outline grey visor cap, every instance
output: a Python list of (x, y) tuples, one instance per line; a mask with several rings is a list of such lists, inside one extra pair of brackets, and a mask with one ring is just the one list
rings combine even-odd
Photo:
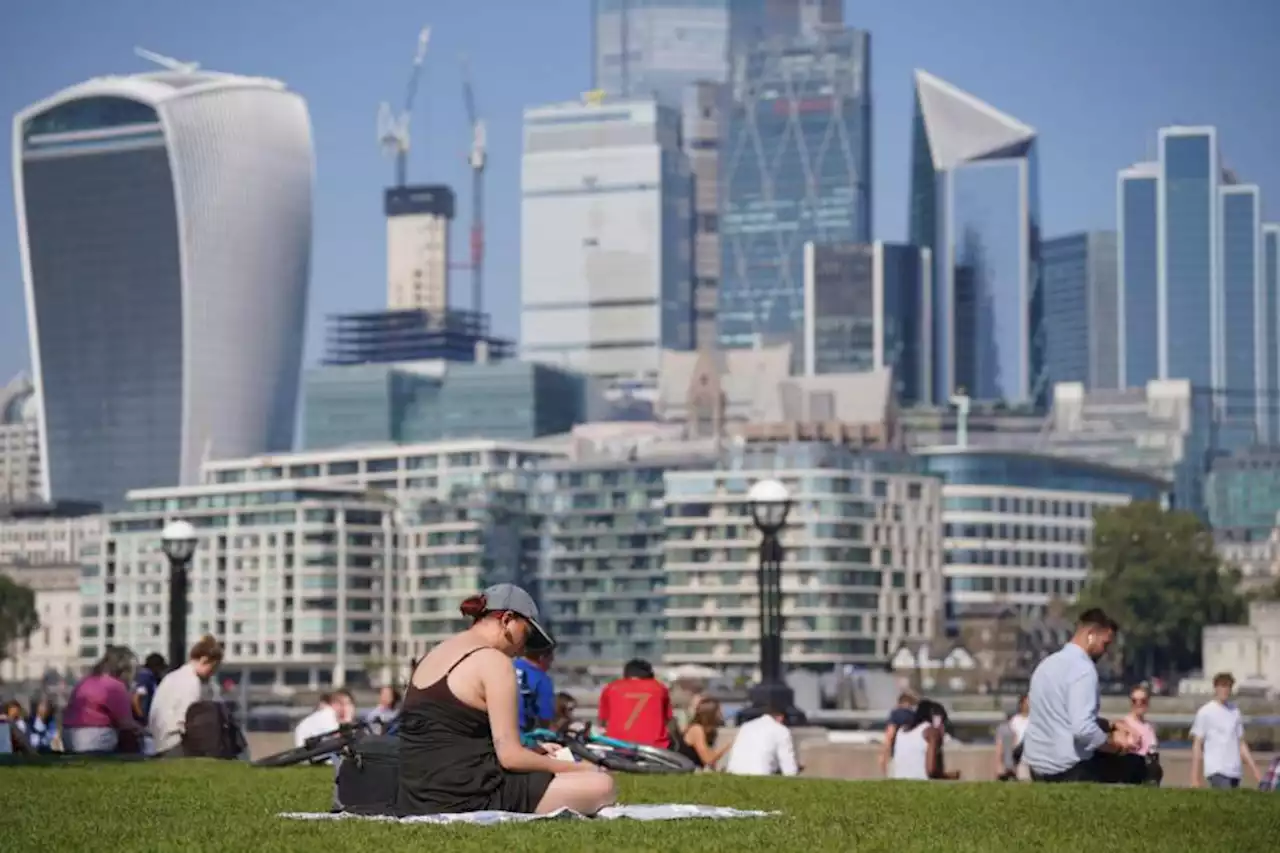
[(529, 645), (536, 648), (540, 647), (553, 648), (556, 643), (551, 635), (541, 624), (539, 610), (531, 595), (525, 589), (513, 584), (505, 583), (491, 586), (483, 591), (486, 609), (492, 611), (510, 611), (528, 620), (533, 631), (534, 637)]

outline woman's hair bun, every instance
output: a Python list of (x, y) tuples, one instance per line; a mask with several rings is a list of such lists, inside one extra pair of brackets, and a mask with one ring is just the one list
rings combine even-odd
[(482, 594), (478, 594), (465, 599), (460, 606), (460, 610), (463, 616), (468, 618), (477, 619), (483, 616), (487, 611), (487, 602), (486, 597)]

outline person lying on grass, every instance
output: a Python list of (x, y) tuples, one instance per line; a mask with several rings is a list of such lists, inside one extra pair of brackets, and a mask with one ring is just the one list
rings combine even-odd
[(513, 658), (523, 653), (527, 645), (544, 648), (554, 643), (540, 623), (537, 605), (525, 590), (510, 584), (498, 584), (461, 603), (461, 613), (473, 622), (471, 627), (437, 645), (415, 667), (400, 714), (399, 781), (395, 811), (401, 815), (472, 812), (486, 810), (546, 814), (565, 808), (590, 816), (616, 800), (613, 778), (592, 764), (561, 761), (522, 746), (517, 721), (518, 690)]

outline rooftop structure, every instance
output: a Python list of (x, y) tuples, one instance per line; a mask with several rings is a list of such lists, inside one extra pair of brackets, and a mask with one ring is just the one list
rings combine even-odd
[(490, 319), (487, 314), (458, 310), (449, 310), (442, 314), (434, 314), (424, 310), (402, 310), (329, 315), (324, 365), (380, 364), (440, 359), (453, 362), (496, 361), (511, 357), (514, 352), (514, 343), (490, 335)]

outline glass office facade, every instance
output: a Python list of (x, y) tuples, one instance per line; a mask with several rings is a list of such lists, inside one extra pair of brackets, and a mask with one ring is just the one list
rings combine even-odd
[(1160, 132), (1160, 152), (1163, 235), (1161, 289), (1164, 297), (1162, 377), (1188, 379), (1198, 387), (1220, 387), (1225, 376), (1219, 353), (1220, 284), (1217, 269), (1218, 162), (1216, 133), (1213, 129), (1165, 128)]
[(883, 327), (881, 346), (884, 365), (892, 369), (896, 397), (899, 403), (910, 405), (926, 400), (930, 383), (931, 360), (930, 355), (931, 316), (929, 309), (932, 265), (930, 252), (917, 246), (879, 242), (875, 245), (879, 254), (880, 287), (882, 294), (881, 320)]
[(1270, 432), (1267, 440), (1274, 443), (1280, 441), (1280, 225), (1266, 223), (1262, 230), (1262, 273), (1263, 357), (1266, 373), (1264, 400), (1270, 416)]
[(1035, 131), (926, 72), (917, 72), (911, 175), (910, 243), (931, 249), (933, 258), (932, 295), (933, 339), (932, 402), (945, 402), (953, 393), (966, 393), (974, 399), (1047, 405), (1050, 388), (1045, 364), (1044, 295), (1041, 281), (1038, 173)]
[(1121, 330), (1121, 388), (1143, 387), (1149, 381), (1160, 377), (1158, 314), (1158, 212), (1159, 178), (1157, 164), (1145, 164), (1120, 173), (1119, 182), (1119, 283), (1124, 321)]
[(1265, 324), (1260, 260), (1261, 216), (1259, 191), (1256, 186), (1234, 185), (1221, 188), (1220, 201), (1224, 363), (1225, 415), (1233, 420), (1254, 418), (1261, 438), (1269, 432), (1269, 422), (1263, 396), (1267, 379), (1267, 366), (1263, 360)]
[[(170, 160), (157, 114), (150, 107), (118, 97), (70, 101), (27, 121), (22, 130), (22, 173), (24, 209), (38, 339), (38, 358), (47, 445), (45, 461), (51, 494), (120, 506), (125, 488), (178, 483), (181, 454), (183, 345), (182, 290), (177, 217)], [(42, 134), (97, 130), (93, 141), (61, 141)]]
[(1080, 382), (1090, 389), (1119, 387), (1119, 312), (1116, 267), (1116, 235), (1112, 232), (1082, 232), (1046, 241), (1042, 245), (1045, 304), (1044, 331), (1047, 373), (1051, 382)]
[(858, 30), (844, 30), (805, 40), (775, 40), (751, 50), (735, 59), (720, 175), (723, 204), (721, 222), (722, 260), (718, 328), (721, 347), (750, 347), (758, 341), (794, 343), (795, 370), (802, 365), (804, 243), (870, 243), (871, 224), (871, 122), (869, 76), (869, 35)]
[(1271, 448), (1253, 448), (1246, 452), (1215, 458), (1205, 481), (1205, 500), (1209, 523), (1215, 531), (1230, 532), (1233, 541), (1252, 542), (1266, 541), (1277, 524), (1277, 512), (1280, 508), (1280, 454)]
[(529, 362), (508, 361), (495, 363), (453, 364), (425, 363), (421, 371), (383, 365), (327, 366), (309, 371), (305, 381), (304, 445), (310, 450), (383, 442), (428, 442), (451, 438), (527, 439), (566, 432), (585, 419), (585, 386), (582, 376), (552, 367)]

